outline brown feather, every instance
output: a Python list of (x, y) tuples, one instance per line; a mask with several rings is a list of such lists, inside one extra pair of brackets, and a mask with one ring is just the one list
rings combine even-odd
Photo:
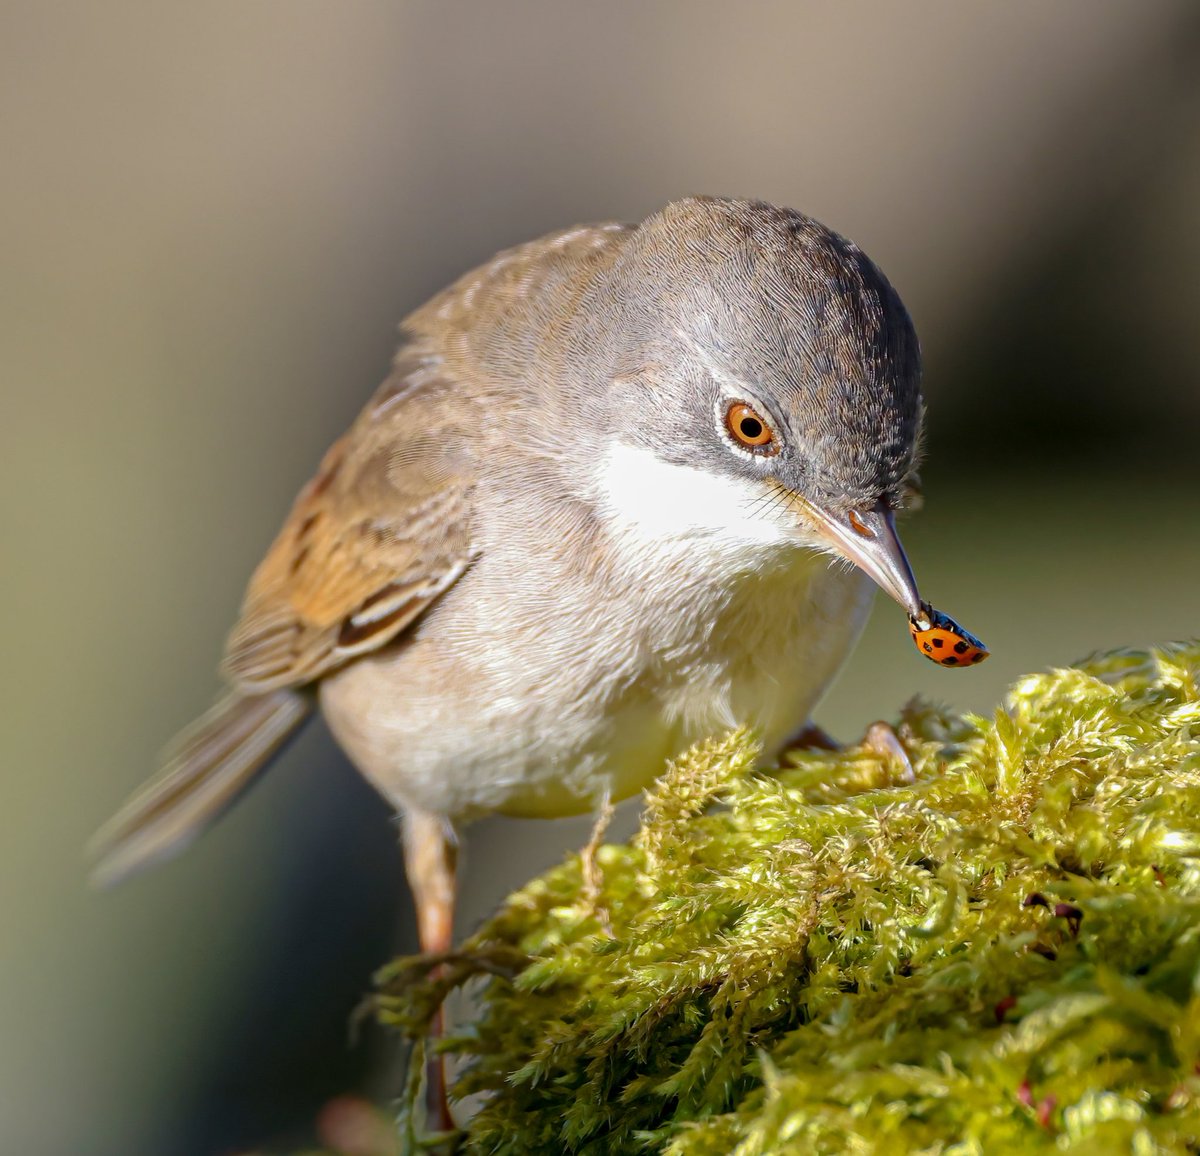
[[(445, 416), (455, 408), (429, 404), (436, 393), (449, 387), (435, 360), (404, 351), (391, 374), (348, 433), (329, 450), (313, 480), (303, 489), (276, 539), (251, 580), (239, 620), (229, 638), (223, 671), (240, 690), (257, 693), (311, 682), (353, 657), (382, 646), (407, 627), (462, 574), (470, 560), (469, 501), (471, 485), (459, 439)], [(435, 411), (441, 416), (432, 427), (428, 415)]]
[(294, 691), (278, 691), (262, 696), (227, 695), (179, 736), (163, 756), (161, 774), (142, 787), (97, 835), (89, 848), (98, 861), (91, 877), (99, 885), (109, 885), (183, 849), (218, 818), (237, 799), (312, 710), (312, 696)]

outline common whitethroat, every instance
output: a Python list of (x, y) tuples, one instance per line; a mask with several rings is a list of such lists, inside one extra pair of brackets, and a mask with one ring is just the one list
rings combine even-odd
[(408, 316), (391, 373), (303, 490), (253, 578), (224, 653), (224, 696), (168, 750), (162, 771), (101, 831), (98, 879), (111, 882), (182, 848), (239, 796), (317, 705), (351, 761), (403, 816), (405, 855), (424, 950), (440, 953), (451, 946), (457, 828), (478, 815), (564, 816), (636, 793), (694, 741), (739, 724), (755, 729), (769, 752), (802, 728), (861, 632), (877, 585), (916, 617), (922, 604), (892, 517), (910, 501), (922, 411), (918, 342), (905, 307), (882, 273), (855, 245), (798, 212), (751, 201), (688, 197), (633, 226), (613, 223), (572, 228), (500, 253)]

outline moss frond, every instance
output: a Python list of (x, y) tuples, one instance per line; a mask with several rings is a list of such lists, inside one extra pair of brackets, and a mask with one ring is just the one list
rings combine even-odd
[(958, 717), (919, 701), (906, 706), (898, 723), (917, 773), (908, 783), (867, 751), (803, 753), (783, 769), (759, 770), (753, 736), (740, 732), (700, 746), (672, 765), (648, 796), (642, 829), (628, 844), (602, 846), (600, 901), (583, 887), (579, 859), (574, 857), (518, 890), (431, 980), (427, 960), (400, 960), (382, 980), (384, 1018), (417, 1037), (448, 989), (472, 982), (478, 1014), (441, 1047), (468, 1060), (455, 1094), (483, 1094), (482, 1106), (466, 1127), (465, 1151), (481, 1153), (662, 1153), (679, 1156), (835, 1153), (1196, 1152), (1200, 1133), (1200, 645), (1146, 652), (1121, 652), (1018, 681), (992, 718)]

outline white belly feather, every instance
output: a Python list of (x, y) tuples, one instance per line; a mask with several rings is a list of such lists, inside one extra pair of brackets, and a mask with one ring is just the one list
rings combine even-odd
[[(483, 812), (552, 816), (588, 810), (607, 790), (615, 800), (645, 788), (662, 770), (664, 761), (700, 739), (739, 725), (752, 726), (772, 752), (807, 720), (864, 626), (874, 589), (863, 575), (797, 544), (794, 516), (764, 504), (760, 485), (672, 464), (643, 449), (619, 445), (596, 469), (593, 502), (601, 513), (615, 565), (599, 588), (538, 573), (536, 588), (522, 582), (517, 564), (486, 558), (449, 594), (446, 611), (396, 650), (358, 660), (322, 685), (322, 704), (332, 728), (356, 764), (398, 806), (413, 805), (462, 819)], [(487, 583), (495, 598), (482, 600), (470, 594), (470, 583)], [(505, 629), (496, 629), (494, 602), (506, 603)]]

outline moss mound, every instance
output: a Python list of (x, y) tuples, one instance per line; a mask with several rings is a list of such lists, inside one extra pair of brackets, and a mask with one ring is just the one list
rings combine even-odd
[(899, 727), (913, 758), (915, 782), (864, 751), (804, 754), (783, 770), (759, 771), (752, 737), (741, 733), (698, 747), (670, 768), (648, 797), (642, 829), (629, 844), (601, 847), (599, 897), (587, 895), (577, 857), (520, 889), (435, 975), (428, 959), (401, 959), (381, 978), (384, 1019), (419, 1039), (433, 1009), (450, 987), (476, 985), (477, 1016), (443, 1047), (469, 1060), (456, 1094), (485, 1094), (462, 1140), (462, 1151), (482, 1153), (666, 1153), (674, 1156), (836, 1153), (1197, 1152), (1200, 1140), (1200, 644), (1147, 653), (1121, 652), (1018, 682), (993, 718), (956, 717), (919, 702), (904, 710)]

